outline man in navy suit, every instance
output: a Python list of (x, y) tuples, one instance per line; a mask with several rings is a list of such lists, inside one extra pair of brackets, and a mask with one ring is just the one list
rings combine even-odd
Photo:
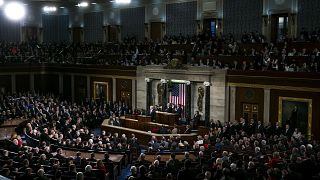
[(154, 107), (152, 106), (150, 107), (149, 116), (151, 116), (151, 121), (155, 122), (156, 116), (156, 111)]

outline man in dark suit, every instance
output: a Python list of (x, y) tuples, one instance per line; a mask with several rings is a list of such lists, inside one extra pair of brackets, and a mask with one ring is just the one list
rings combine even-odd
[(196, 111), (196, 112), (193, 119), (193, 127), (196, 128), (197, 128), (200, 122), (201, 116), (199, 113), (199, 111)]
[(170, 113), (174, 113), (173, 112), (172, 104), (170, 103), (168, 103), (168, 108), (167, 106), (166, 112)]
[(154, 107), (155, 106), (151, 106), (150, 108), (149, 115), (151, 117), (151, 121), (154, 122), (155, 122), (156, 118), (156, 111)]
[(286, 123), (285, 128), (283, 131), (283, 135), (289, 137), (290, 138), (291, 137), (293, 133), (291, 129), (289, 124), (287, 124)]
[(280, 127), (278, 122), (277, 121), (273, 131), (274, 134), (279, 136), (282, 132), (282, 128)]
[(87, 165), (85, 168), (85, 173), (84, 174), (85, 178), (96, 178), (96, 174), (92, 172), (92, 166), (91, 165)]
[(264, 131), (264, 127), (261, 122), (262, 121), (258, 121), (258, 124), (257, 124), (255, 132), (258, 133), (262, 133), (260, 134), (264, 133), (265, 129)]
[(183, 168), (179, 171), (177, 176), (177, 180), (181, 180), (190, 179), (194, 178), (196, 174), (192, 168), (191, 170), (191, 162), (190, 160), (186, 160), (184, 163), (184, 168)]
[(179, 115), (179, 117), (181, 117), (183, 110), (180, 103), (179, 105), (178, 103), (178, 106), (175, 112), (177, 112), (175, 113)]
[(247, 133), (248, 130), (248, 126), (245, 119), (244, 118), (240, 118), (239, 129)]

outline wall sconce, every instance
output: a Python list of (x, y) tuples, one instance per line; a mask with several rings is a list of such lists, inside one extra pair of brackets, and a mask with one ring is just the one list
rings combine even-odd
[(207, 87), (207, 86), (211, 86), (211, 83), (207, 81), (206, 81), (202, 84)]
[(150, 82), (150, 78), (145, 78), (145, 82), (148, 82), (146, 83)]
[(161, 79), (160, 82), (164, 84), (165, 83), (167, 83), (167, 80), (165, 79)]

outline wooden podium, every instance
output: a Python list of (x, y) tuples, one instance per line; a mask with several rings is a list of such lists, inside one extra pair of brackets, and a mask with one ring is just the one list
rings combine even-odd
[(137, 118), (139, 123), (142, 122), (143, 123), (147, 122), (151, 122), (151, 116), (142, 115), (138, 115)]
[(156, 122), (162, 124), (166, 124), (172, 126), (175, 124), (178, 124), (179, 119), (179, 115), (174, 113), (170, 113), (157, 111), (156, 114)]

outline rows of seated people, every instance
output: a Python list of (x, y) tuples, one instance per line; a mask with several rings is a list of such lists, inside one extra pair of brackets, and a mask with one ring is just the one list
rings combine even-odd
[[(156, 179), (162, 177), (169, 179), (176, 179), (180, 180), (185, 179), (224, 179), (248, 180), (259, 179), (272, 179), (276, 180), (287, 179), (320, 179), (320, 145), (318, 141), (308, 141), (306, 137), (298, 131), (291, 131), (289, 125), (283, 128), (279, 127), (278, 124), (273, 127), (264, 127), (260, 124), (255, 126), (256, 131), (251, 131), (249, 126), (254, 126), (250, 123), (243, 121), (238, 124), (232, 125), (228, 123), (222, 126), (219, 122), (211, 124), (215, 127), (203, 137), (199, 137), (199, 141), (195, 142), (191, 150), (194, 152), (195, 157), (191, 157), (190, 152), (185, 152), (184, 158), (176, 159), (176, 153), (171, 153), (170, 159), (166, 160), (161, 159), (162, 154), (154, 154), (147, 158), (148, 154), (141, 154), (140, 157), (131, 168), (131, 173), (126, 179)], [(162, 143), (159, 139), (158, 143)]]
[[(20, 149), (19, 153), (10, 152), (7, 150), (3, 150), (0, 157), (1, 175), (8, 178), (13, 179), (81, 179), (106, 179), (105, 177), (110, 175), (108, 173), (112, 170), (114, 166), (113, 162), (109, 160), (109, 154), (107, 153), (105, 154), (105, 158), (100, 160), (95, 158), (93, 152), (91, 158), (82, 158), (79, 151), (75, 157), (63, 157), (61, 148), (57, 149), (57, 153), (54, 155), (46, 150), (41, 148), (34, 148), (25, 146), (24, 149)], [(44, 147), (49, 149), (49, 146)]]
[[(265, 70), (286, 71), (319, 72), (319, 45), (304, 43), (302, 48), (299, 43), (288, 43), (286, 42), (277, 44), (269, 43), (264, 43), (261, 40), (261, 35), (254, 33), (245, 33), (242, 38), (242, 43), (240, 43), (230, 34), (219, 37), (211, 37), (200, 34), (197, 36), (188, 37), (180, 36), (165, 37), (159, 42), (146, 39), (141, 42), (127, 38), (122, 43), (116, 44), (36, 44), (32, 43), (12, 44), (0, 43), (0, 58), (3, 63), (13, 63), (17, 62), (24, 63), (56, 63), (79, 64), (105, 64), (130, 66), (154, 64), (169, 64), (173, 58), (178, 58), (185, 64), (212, 66), (216, 68), (243, 70)], [(263, 43), (258, 44), (247, 44), (252, 41)], [(225, 56), (233, 56), (232, 62)], [(191, 55), (190, 60), (188, 55)]]
[(54, 125), (66, 131), (68, 127), (71, 128), (71, 122), (77, 124), (78, 127), (92, 127), (96, 125), (100, 125), (104, 119), (109, 118), (114, 113), (118, 115), (122, 115), (132, 113), (132, 111), (128, 104), (120, 102), (106, 102), (102, 100), (95, 100), (89, 99), (85, 100), (80, 104), (72, 103), (64, 100), (60, 97), (51, 94), (43, 95), (36, 93), (25, 92), (11, 95), (1, 94), (0, 97), (0, 122), (11, 119), (20, 118), (31, 120), (32, 127), (44, 124), (50, 126)]
[[(228, 122), (224, 124), (212, 121), (210, 125), (211, 129), (203, 137), (199, 136), (197, 141), (192, 144), (187, 144), (181, 139), (166, 140), (153, 137), (148, 144), (144, 145), (152, 153), (178, 152), (193, 150), (196, 157), (183, 162), (175, 158), (175, 153), (164, 163), (155, 154), (153, 159), (147, 160), (143, 155), (133, 164), (132, 173), (128, 178), (133, 179), (157, 178), (160, 172), (161, 177), (167, 176), (182, 179), (198, 178), (217, 179), (287, 179), (303, 177), (307, 179), (314, 179), (319, 178), (320, 162), (320, 147), (318, 141), (309, 141), (305, 134), (288, 122), (286, 126), (282, 128), (277, 122), (274, 126), (264, 125), (259, 121), (241, 119), (239, 123), (235, 122)], [(23, 141), (17, 136), (11, 137), (12, 143), (7, 149), (15, 152), (12, 158), (19, 157), (25, 159), (32, 154), (37, 153), (42, 162), (50, 162), (50, 168), (62, 166), (67, 167), (76, 162), (74, 157), (71, 164), (68, 157), (64, 157), (62, 149), (53, 150), (51, 145), (56, 144), (62, 147), (68, 146), (73, 148), (87, 150), (123, 151), (130, 150), (132, 146), (138, 148), (142, 146), (133, 134), (129, 139), (124, 134), (120, 137), (116, 134), (112, 135), (108, 132), (104, 132), (100, 135), (91, 134), (92, 127), (86, 125), (90, 118), (98, 118), (97, 112), (104, 112), (107, 106), (115, 112), (121, 113), (122, 105), (115, 108), (103, 103), (99, 105), (94, 102), (80, 106), (76, 104), (69, 105), (65, 101), (60, 101), (56, 98), (33, 95), (26, 95), (19, 97), (5, 97), (0, 108), (13, 112), (13, 107), (31, 121), (26, 125), (26, 133), (30, 138), (39, 139), (38, 147), (25, 149)], [(1, 173), (6, 176), (18, 176), (16, 173), (17, 169), (9, 168), (15, 166), (20, 169), (24, 162), (14, 163), (19, 160), (8, 161), (8, 156), (3, 153), (4, 160)], [(77, 165), (80, 172), (89, 171), (92, 167), (97, 168), (95, 163), (89, 164), (95, 160), (84, 160), (83, 164)], [(39, 176), (48, 173), (50, 169), (37, 167), (42, 170), (32, 167), (33, 173), (36, 169)], [(158, 175), (154, 171), (158, 164), (155, 160), (159, 161)], [(33, 164), (31, 157), (26, 164)], [(89, 119), (85, 114), (91, 114)], [(95, 158), (93, 153), (91, 159)], [(32, 177), (36, 175), (31, 173)]]

